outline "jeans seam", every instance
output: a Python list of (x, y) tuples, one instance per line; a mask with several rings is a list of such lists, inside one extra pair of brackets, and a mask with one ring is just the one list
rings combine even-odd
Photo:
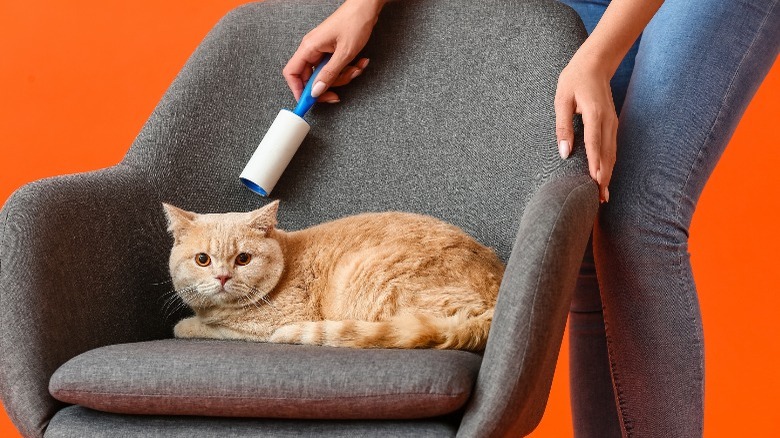
[[(612, 344), (609, 327), (606, 315), (608, 312), (602, 296), (602, 309), (605, 332), (605, 337), (607, 345), (607, 352), (610, 369), (610, 375), (612, 379), (617, 410), (618, 410), (620, 427), (625, 437), (632, 437), (632, 429), (631, 420), (626, 420), (626, 408), (621, 387), (618, 376), (617, 366), (614, 357)], [(600, 294), (603, 289), (599, 286)]]

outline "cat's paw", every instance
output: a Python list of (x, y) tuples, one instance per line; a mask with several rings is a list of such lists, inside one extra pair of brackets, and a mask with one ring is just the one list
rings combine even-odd
[(274, 332), (269, 338), (269, 342), (274, 343), (301, 344), (302, 333), (304, 328), (302, 324), (289, 324), (278, 328)]
[(201, 338), (206, 337), (206, 331), (204, 326), (197, 317), (191, 317), (183, 320), (176, 324), (174, 328), (174, 334), (176, 338)]

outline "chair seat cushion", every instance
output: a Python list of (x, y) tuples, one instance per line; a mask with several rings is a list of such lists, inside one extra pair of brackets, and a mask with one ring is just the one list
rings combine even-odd
[(52, 376), (49, 388), (51, 395), (61, 401), (107, 412), (131, 414), (218, 416), (236, 417), (321, 419), (406, 419), (431, 417), (450, 413), (462, 407), (469, 397), (481, 363), (481, 356), (465, 351), (354, 349), (212, 340), (167, 340), (114, 345), (88, 351), (63, 364)]

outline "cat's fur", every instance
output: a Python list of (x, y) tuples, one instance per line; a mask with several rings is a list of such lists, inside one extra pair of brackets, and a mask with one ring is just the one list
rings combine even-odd
[[(195, 316), (180, 321), (173, 330), (179, 338), (213, 338), (367, 348), (426, 348), (484, 350), (504, 266), (492, 250), (480, 244), (458, 228), (428, 216), (395, 212), (363, 214), (344, 218), (299, 231), (287, 232), (276, 228), (277, 200), (254, 212), (199, 215), (165, 204), (170, 230), (175, 240), (170, 259), (170, 269), (174, 287), (182, 298), (195, 312)], [(209, 254), (212, 263), (203, 268), (194, 261), (199, 252)], [(251, 254), (251, 261), (240, 267), (235, 260), (240, 253)], [(230, 276), (223, 286), (219, 276)]]

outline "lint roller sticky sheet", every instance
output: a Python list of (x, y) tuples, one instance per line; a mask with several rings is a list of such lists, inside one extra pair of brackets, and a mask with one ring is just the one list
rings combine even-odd
[(329, 60), (331, 55), (326, 55), (312, 74), (304, 89), (297, 105), (293, 111), (284, 109), (280, 111), (242, 172), (239, 178), (244, 185), (254, 192), (263, 196), (268, 196), (271, 192), (309, 131), (311, 126), (304, 120), (305, 114), (311, 109), (317, 99), (311, 96), (311, 90), (320, 71)]

